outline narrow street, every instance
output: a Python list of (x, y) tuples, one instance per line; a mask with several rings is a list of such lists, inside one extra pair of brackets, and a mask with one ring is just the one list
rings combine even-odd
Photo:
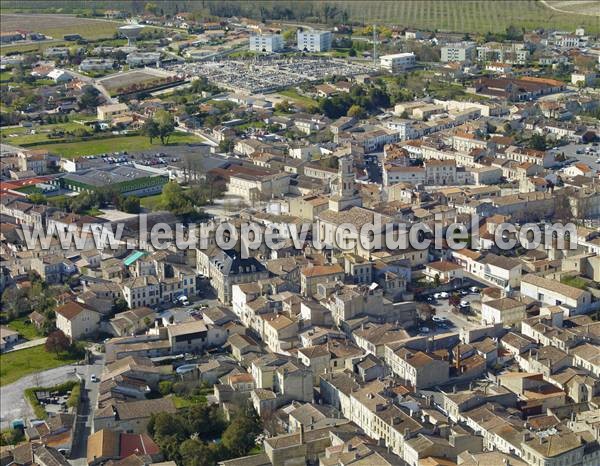
[(80, 409), (76, 421), (75, 436), (71, 453), (70, 463), (75, 466), (83, 466), (87, 465), (87, 440), (92, 430), (93, 413), (97, 402), (99, 391), (99, 382), (91, 382), (91, 376), (95, 375), (99, 381), (104, 365), (104, 354), (94, 354), (94, 360), (92, 365), (83, 366), (83, 369), (78, 369), (78, 373), (85, 382), (81, 402)]

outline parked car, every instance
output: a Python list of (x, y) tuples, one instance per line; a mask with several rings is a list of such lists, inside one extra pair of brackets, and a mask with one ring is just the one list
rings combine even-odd
[(420, 327), (419, 330), (420, 333), (429, 333), (430, 331), (431, 330), (427, 327)]
[(441, 292), (440, 295), (442, 299), (446, 299), (450, 297), (449, 293), (445, 292)]
[(480, 291), (481, 290), (477, 287), (473, 286), (474, 287), (469, 288), (469, 291), (472, 293), (479, 293)]
[(444, 322), (448, 319), (446, 317), (440, 316), (435, 316), (431, 319), (435, 322), (438, 323)]
[(97, 383), (98, 379), (96, 375), (94, 374), (92, 374), (90, 378), (90, 381), (95, 383), (96, 381)]

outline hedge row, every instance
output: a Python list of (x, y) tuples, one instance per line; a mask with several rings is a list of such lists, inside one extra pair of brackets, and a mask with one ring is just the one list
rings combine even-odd
[(43, 391), (52, 392), (58, 392), (61, 394), (72, 391), (67, 403), (70, 408), (75, 401), (77, 403), (72, 406), (78, 406), (81, 390), (80, 381), (69, 381), (52, 387), (33, 387), (25, 389), (24, 393), (26, 398), (30, 404), (35, 414), (38, 419), (46, 419), (48, 415), (43, 406), (39, 402), (35, 394), (37, 392)]

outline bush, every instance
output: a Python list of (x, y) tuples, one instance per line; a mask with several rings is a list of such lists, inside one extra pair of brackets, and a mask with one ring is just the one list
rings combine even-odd
[(69, 397), (67, 401), (67, 406), (71, 408), (78, 408), (80, 403), (81, 395), (81, 384), (76, 384), (73, 388)]
[(162, 381), (160, 382), (159, 383), (159, 391), (162, 396), (165, 396), (173, 392), (173, 382), (169, 381)]
[(20, 429), (8, 429), (0, 432), (0, 446), (16, 445), (24, 440), (24, 432)]

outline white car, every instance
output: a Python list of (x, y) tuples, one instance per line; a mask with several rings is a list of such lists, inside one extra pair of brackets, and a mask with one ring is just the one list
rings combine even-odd
[(450, 297), (449, 293), (445, 292), (441, 292), (440, 294), (441, 298), (446, 299)]
[(477, 287), (471, 287), (469, 290), (473, 293), (479, 293), (480, 291), (481, 290)]
[(465, 300), (461, 300), (460, 305), (462, 307), (469, 307), (470, 305), (470, 303), (469, 302)]
[(95, 383), (96, 381), (97, 383), (98, 379), (96, 375), (94, 374), (92, 374), (90, 378), (90, 381)]
[(437, 322), (443, 322), (447, 321), (447, 318), (442, 316), (434, 316), (433, 318), (432, 316), (432, 321)]
[(439, 293), (435, 293), (433, 296), (436, 300), (441, 298), (441, 296), (442, 294), (438, 292)]

